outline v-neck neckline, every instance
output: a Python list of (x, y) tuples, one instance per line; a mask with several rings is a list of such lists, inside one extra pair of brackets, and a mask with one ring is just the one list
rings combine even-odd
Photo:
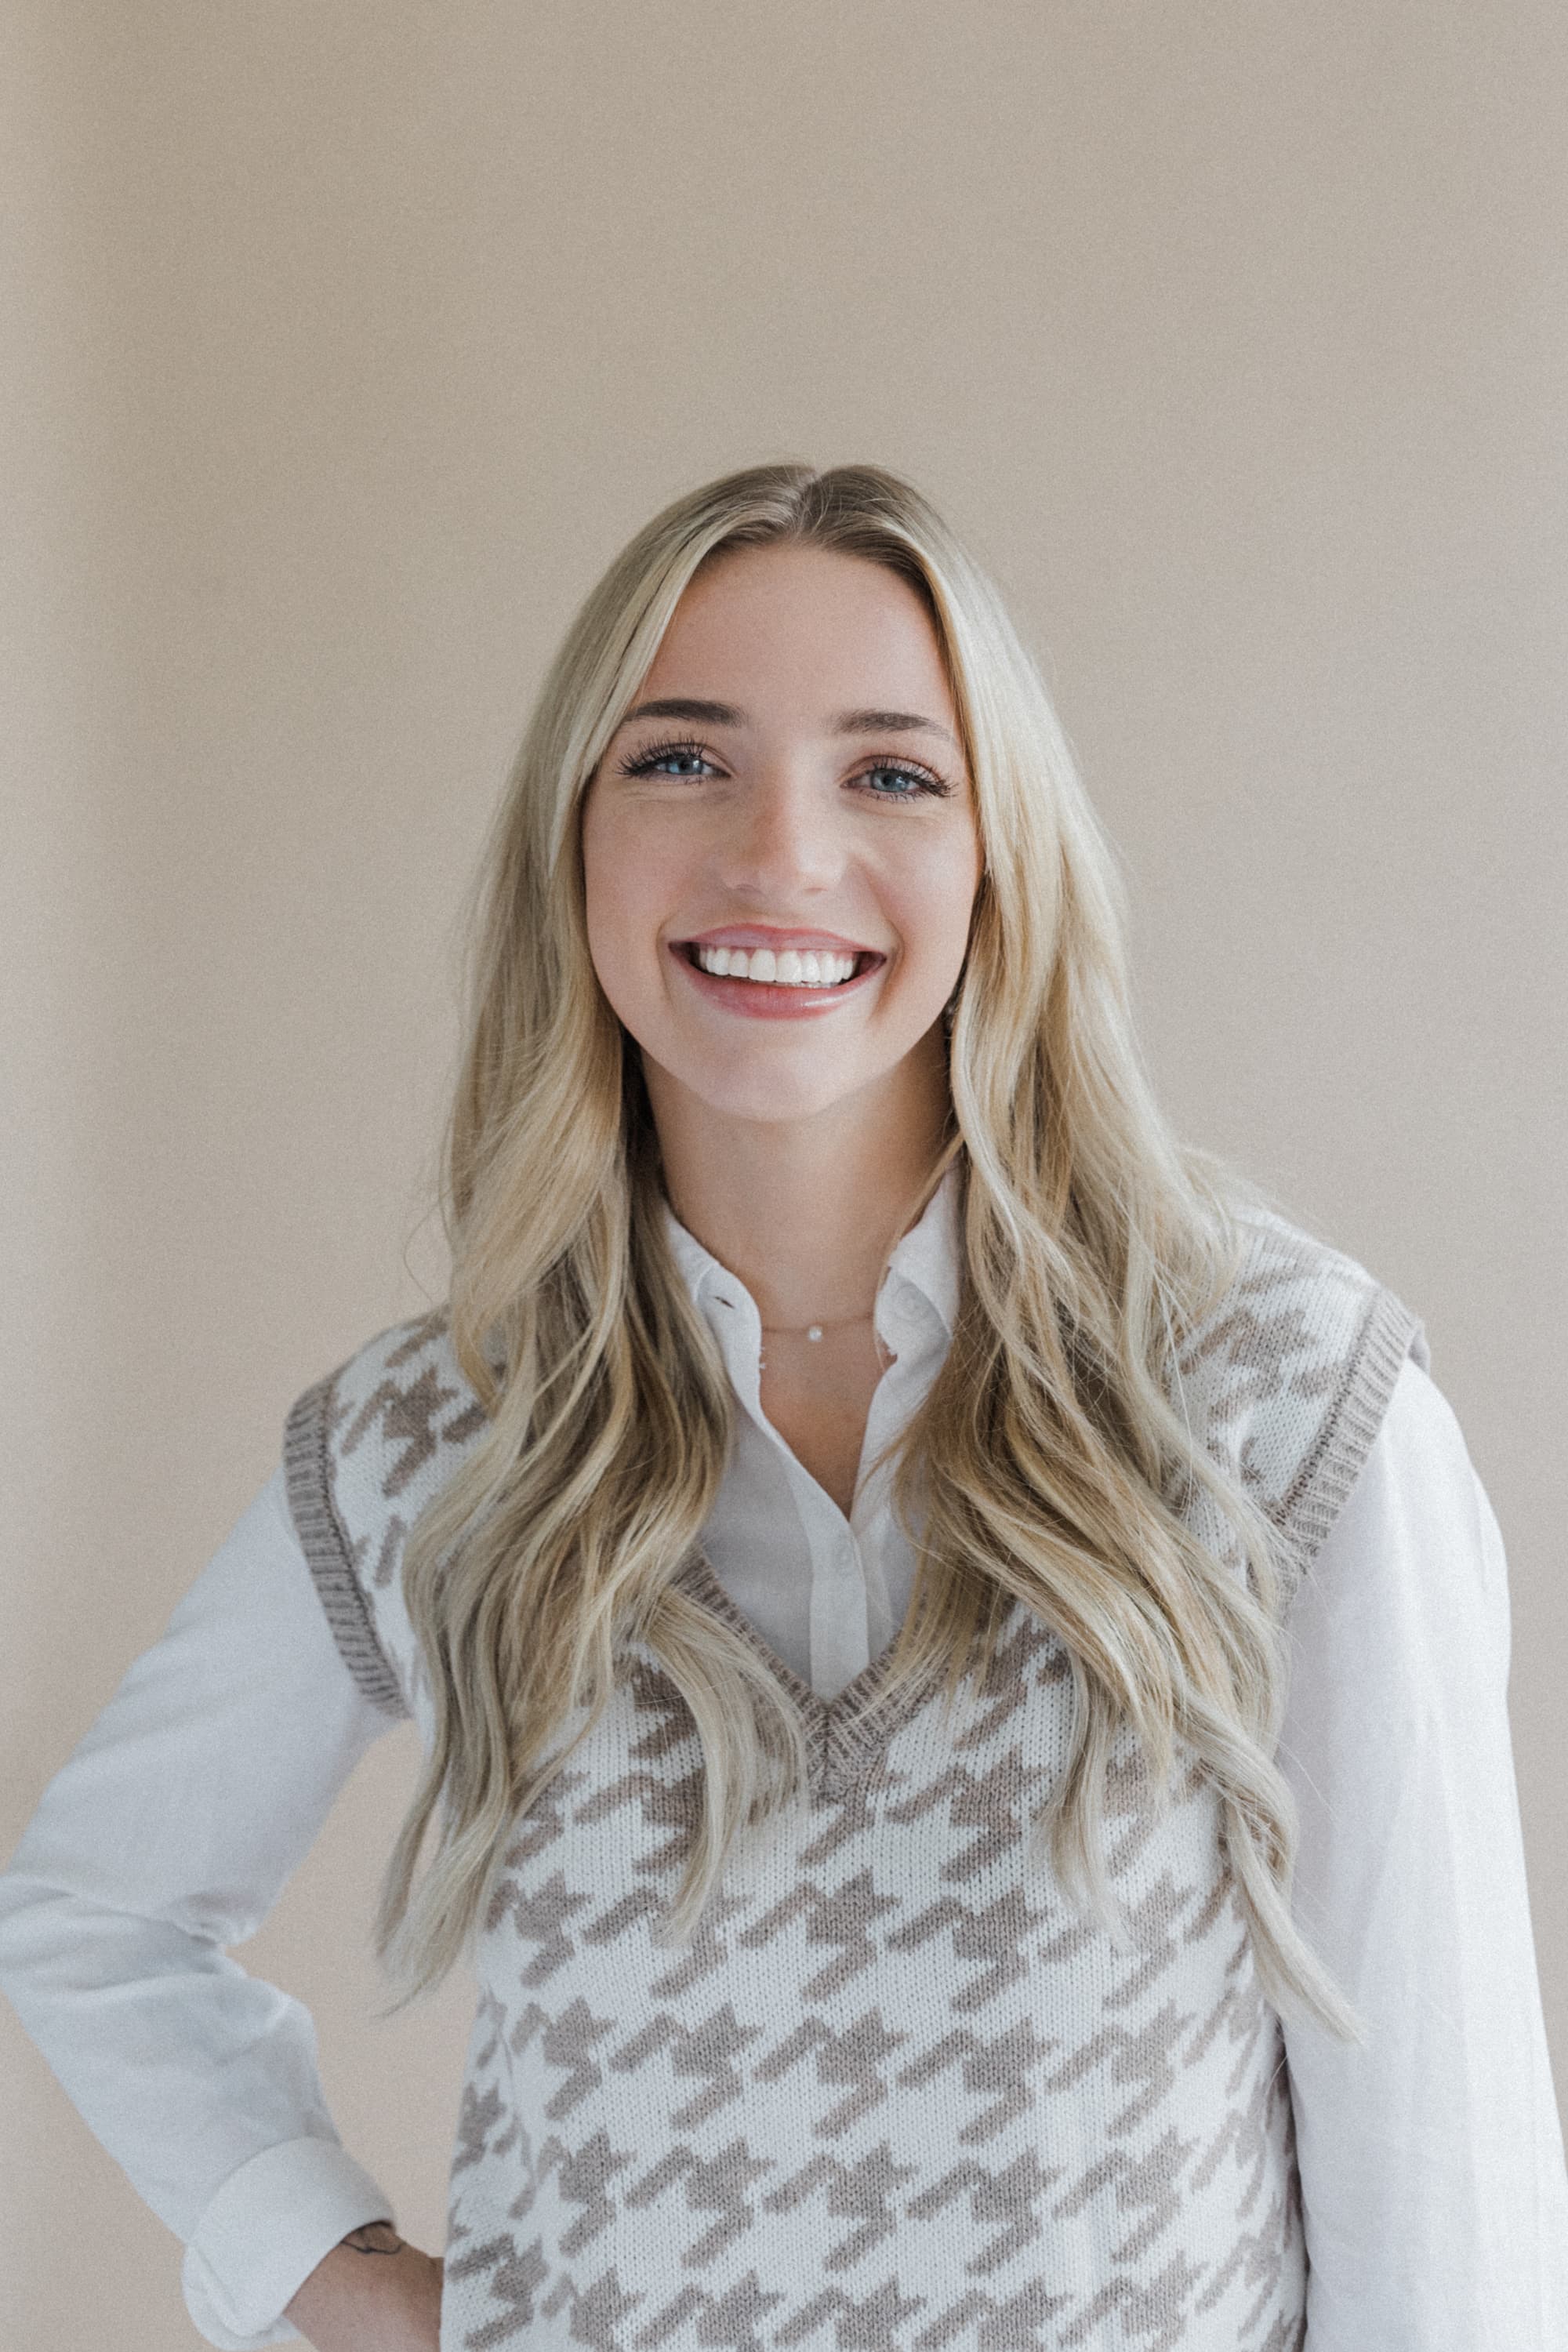
[(884, 1695), (898, 1633), (831, 1699), (825, 1699), (771, 1647), (759, 1630), (725, 1591), (705, 1554), (696, 1550), (676, 1580), (743, 1642), (798, 1709), (805, 1727), (814, 1795), (835, 1796), (859, 1785), (876, 1770), (892, 1738), (934, 1693), (936, 1677), (913, 1677), (889, 1698)]

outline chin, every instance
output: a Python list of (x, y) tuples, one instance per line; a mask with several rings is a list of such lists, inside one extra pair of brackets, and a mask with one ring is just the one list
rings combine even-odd
[(880, 1066), (868, 1069), (824, 1054), (819, 1045), (814, 1052), (784, 1055), (742, 1051), (730, 1055), (686, 1051), (654, 1056), (683, 1092), (718, 1118), (786, 1126), (809, 1121), (871, 1087), (884, 1073)]
[(780, 1083), (776, 1076), (770, 1083), (756, 1076), (734, 1083), (686, 1084), (714, 1114), (731, 1120), (779, 1126), (803, 1124), (831, 1110), (858, 1087), (842, 1083), (792, 1086)]

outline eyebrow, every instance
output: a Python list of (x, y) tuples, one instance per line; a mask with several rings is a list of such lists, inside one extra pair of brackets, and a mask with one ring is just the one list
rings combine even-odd
[[(716, 726), (744, 726), (748, 716), (735, 706), (703, 698), (668, 697), (642, 702), (627, 712), (622, 725), (644, 719), (676, 719)], [(948, 729), (917, 713), (867, 708), (840, 712), (831, 722), (831, 731), (838, 735), (897, 732), (923, 732), (938, 735), (958, 750), (956, 740)]]

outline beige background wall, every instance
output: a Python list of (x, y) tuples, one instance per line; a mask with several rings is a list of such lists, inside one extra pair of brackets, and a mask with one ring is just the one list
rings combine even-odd
[[(631, 530), (677, 488), (759, 457), (873, 457), (913, 474), (994, 561), (1036, 642), (1130, 873), (1150, 1058), (1185, 1131), (1238, 1156), (1417, 1307), (1511, 1548), (1518, 1769), (1560, 2084), (1568, 2080), (1568, 1817), (1560, 1764), (1568, 1604), (1564, 1582), (1564, 624), (1568, 572), (1568, 18), (1555, 0), (973, 0), (424, 7), (401, 0), (123, 6), (16, 0), (0, 37), (6, 767), (0, 894), (0, 1039), (5, 1058), (5, 1580), (0, 1836), (7, 1851), (42, 1785), (273, 1465), (286, 1404), (365, 1335), (440, 1292), (440, 1251), (422, 1208), (452, 1053), (458, 898), (542, 660), (577, 596)], [(377, 2023), (365, 1916), (412, 1767), (403, 1734), (373, 1756), (248, 1958), (314, 2004), (339, 2120), (427, 2242), (437, 2232), (466, 1998)], [(0, 2337), (19, 2345), (161, 2352), (195, 2341), (178, 2299), (176, 2251), (80, 2126), (6, 2011), (0, 2021)]]

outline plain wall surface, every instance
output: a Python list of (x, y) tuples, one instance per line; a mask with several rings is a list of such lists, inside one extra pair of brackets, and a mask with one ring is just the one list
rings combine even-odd
[[(633, 530), (678, 489), (759, 458), (873, 459), (912, 476), (994, 565), (1035, 646), (1129, 874), (1147, 1053), (1182, 1131), (1235, 1157), (1415, 1307), (1510, 1545), (1513, 1723), (1542, 1973), (1561, 2087), (1568, 2076), (1563, 1409), (1568, 467), (1568, 16), (1552, 0), (1067, 5), (21, 5), (0, 30), (5, 802), (0, 856), (6, 1404), (0, 1836), (7, 1852), (43, 1786), (274, 1465), (289, 1402), (373, 1331), (441, 1295), (442, 1253), (426, 1207), (454, 1053), (458, 904), (535, 681), (575, 602)], [(405, 1731), (369, 1759), (246, 1961), (310, 2002), (342, 2136), (392, 2189), (409, 2234), (437, 2242), (467, 2010), (461, 1984), (427, 2011), (379, 2020), (367, 1920), (414, 1764)], [(137, 2203), (5, 2010), (0, 2026), (0, 2339), (156, 2352), (191, 2344), (174, 2242)]]

